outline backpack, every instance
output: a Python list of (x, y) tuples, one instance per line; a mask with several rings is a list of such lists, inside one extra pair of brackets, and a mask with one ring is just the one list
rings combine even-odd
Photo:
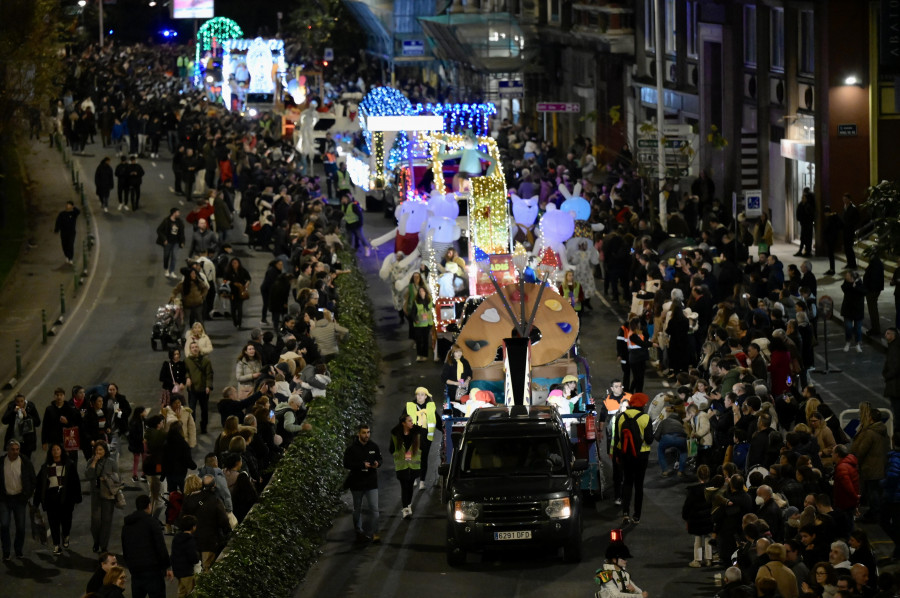
[(621, 453), (635, 457), (640, 453), (642, 444), (645, 442), (650, 445), (646, 440), (648, 429), (652, 431), (652, 426), (648, 426), (642, 433), (638, 419), (642, 413), (635, 417), (628, 416), (627, 410), (623, 415), (623, 419), (620, 426), (621, 442)]

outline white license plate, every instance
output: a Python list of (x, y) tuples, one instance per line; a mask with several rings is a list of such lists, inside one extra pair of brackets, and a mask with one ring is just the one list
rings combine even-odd
[(494, 533), (494, 539), (499, 541), (508, 540), (524, 540), (532, 538), (532, 532), (529, 530), (518, 530), (520, 531), (497, 532)]

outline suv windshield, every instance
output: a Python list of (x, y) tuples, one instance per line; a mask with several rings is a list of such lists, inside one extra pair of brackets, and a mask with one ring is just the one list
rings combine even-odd
[(460, 473), (472, 475), (523, 474), (566, 474), (564, 453), (557, 437), (538, 436), (532, 437), (475, 438), (466, 441), (462, 449)]

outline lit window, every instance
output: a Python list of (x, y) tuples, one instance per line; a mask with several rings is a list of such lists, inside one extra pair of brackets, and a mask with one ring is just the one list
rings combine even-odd
[(666, 54), (673, 55), (677, 54), (676, 37), (676, 0), (665, 0), (665, 34)]
[(561, 0), (547, 0), (548, 4), (548, 20), (550, 23), (559, 24), (560, 22), (560, 8)]
[(644, 32), (645, 48), (650, 51), (655, 51), (655, 5), (654, 0), (644, 0)]

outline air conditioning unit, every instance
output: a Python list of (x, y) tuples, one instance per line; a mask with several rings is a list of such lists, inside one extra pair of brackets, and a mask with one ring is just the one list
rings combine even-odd
[(770, 78), (770, 102), (777, 105), (784, 105), (786, 99), (785, 86), (783, 79), (774, 78)]
[(677, 62), (670, 60), (666, 60), (664, 73), (666, 81), (672, 83), (677, 83)]
[(756, 100), (758, 91), (756, 74), (752, 73), (744, 73), (744, 98)]
[(695, 88), (699, 86), (699, 69), (697, 64), (693, 63), (688, 64), (687, 80), (687, 84)]
[(801, 108), (812, 111), (814, 109), (815, 91), (815, 86), (811, 84), (799, 83), (798, 86), (798, 104)]

